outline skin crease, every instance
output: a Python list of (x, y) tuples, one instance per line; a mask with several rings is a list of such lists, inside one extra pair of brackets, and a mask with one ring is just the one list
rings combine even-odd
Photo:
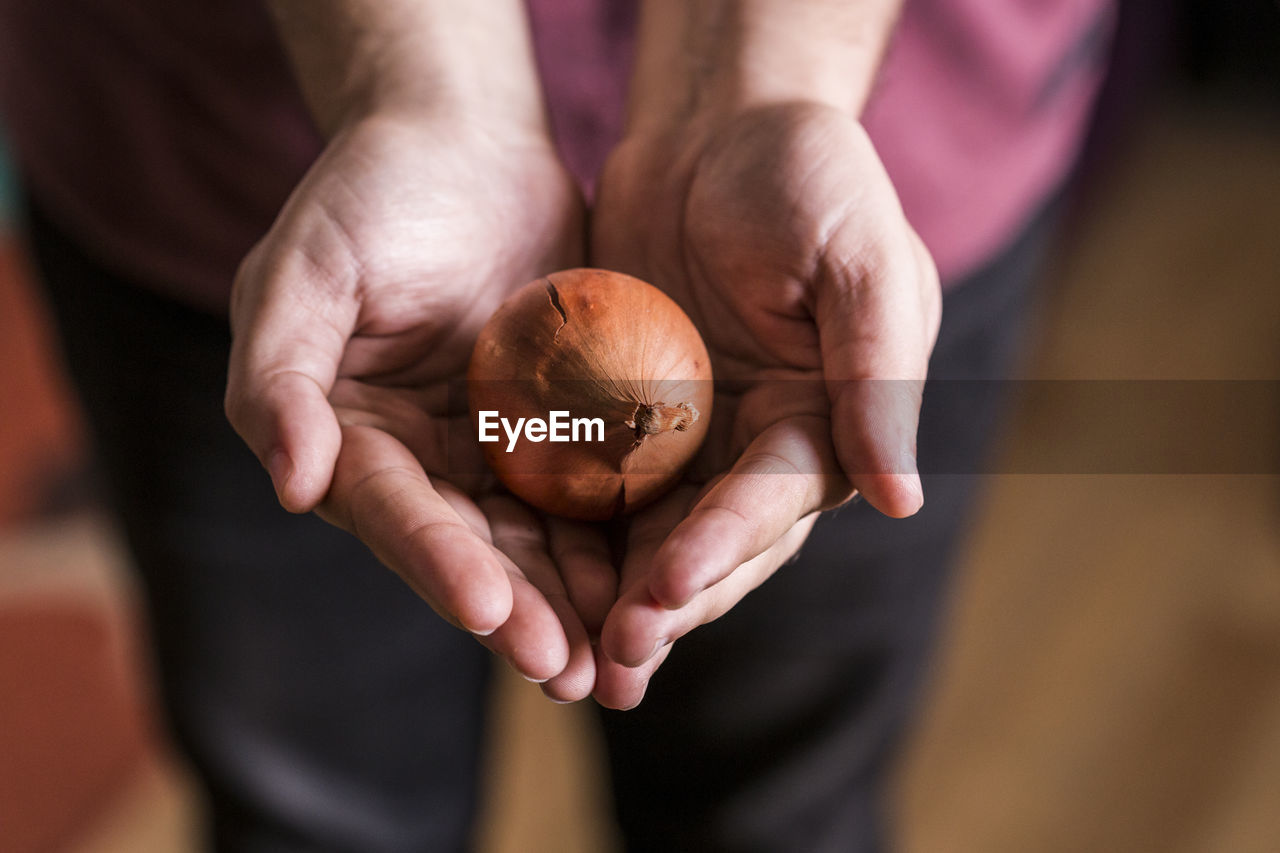
[[(891, 25), (896, 2), (849, 4), (826, 0), (645, 1), (627, 135), (604, 167), (588, 256), (583, 258), (581, 203), (550, 142), (519, 1), (451, 4), (440, 0), (273, 0), (282, 35), (329, 146), (236, 276), (232, 309), (234, 339), (227, 394), (227, 416), (270, 473), (282, 504), (295, 513), (312, 510), (355, 534), (445, 618), (470, 631), (558, 702), (592, 696), (607, 707), (632, 708), (677, 638), (724, 613), (796, 553), (820, 509), (847, 500), (853, 487), (889, 515), (910, 515), (921, 501), (912, 455), (921, 383), (938, 327), (940, 296), (932, 262), (905, 220), (875, 151), (855, 118)], [(470, 476), (443, 452), (451, 418), (447, 381), (461, 376), (479, 327), (510, 291), (550, 271), (588, 264), (635, 274), (671, 294), (702, 330), (723, 392), (716, 400), (710, 438), (685, 483), (618, 530), (546, 518)], [(619, 571), (614, 571), (609, 535), (626, 538)]]

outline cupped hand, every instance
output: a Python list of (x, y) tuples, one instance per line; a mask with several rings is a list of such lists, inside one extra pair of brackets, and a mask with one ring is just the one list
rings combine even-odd
[(471, 442), (449, 441), (450, 431), (466, 419), (465, 402), (449, 388), (463, 374), (478, 330), (510, 291), (541, 274), (581, 263), (581, 211), (577, 190), (546, 139), (518, 128), (373, 115), (339, 131), (238, 272), (232, 299), (233, 343), (225, 408), (233, 425), (267, 468), (283, 507), (295, 512), (313, 511), (357, 536), (445, 618), (476, 635), (531, 680), (550, 680), (544, 689), (557, 698), (580, 698), (590, 690), (595, 675), (586, 634), (549, 559), (532, 553), (530, 515), (513, 501), (490, 494), (479, 457), (465, 458)]
[(884, 168), (862, 126), (844, 111), (810, 102), (758, 107), (731, 117), (699, 117), (679, 126), (643, 130), (624, 140), (605, 165), (592, 230), (592, 262), (649, 280), (674, 297), (702, 331), (718, 382), (711, 434), (685, 485), (631, 521), (618, 598), (604, 623), (597, 662), (596, 698), (610, 707), (634, 706), (675, 639), (730, 609), (798, 550), (820, 510), (839, 505), (856, 491), (885, 514), (901, 518), (918, 511), (923, 499), (914, 457), (922, 387), (942, 312), (939, 283), (933, 261), (906, 219)]

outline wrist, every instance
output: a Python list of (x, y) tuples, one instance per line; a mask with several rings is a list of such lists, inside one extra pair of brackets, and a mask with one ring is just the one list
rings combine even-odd
[(454, 121), (514, 129), (550, 136), (523, 6), (519, 0), (487, 0), (483, 3), (455, 3), (442, 0), (271, 0), (270, 6), (303, 93), (321, 131), (327, 136), (376, 116), (417, 117), (426, 121)]
[(796, 102), (827, 105), (857, 117), (870, 93), (902, 0), (872, 0), (857, 4), (817, 0), (753, 0), (689, 3), (685, 0), (646, 0), (642, 9), (636, 65), (629, 104), (628, 132), (641, 132), (693, 123), (717, 124), (757, 108)]

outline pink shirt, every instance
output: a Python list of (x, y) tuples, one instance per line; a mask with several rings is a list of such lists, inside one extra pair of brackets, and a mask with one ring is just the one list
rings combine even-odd
[[(0, 0), (0, 105), (31, 193), (54, 219), (112, 267), (190, 302), (221, 312), (237, 262), (270, 223), (285, 198), (320, 148), (264, 11), (255, 0), (225, 0), (214, 7), (178, 0)], [(1087, 124), (1110, 24), (1109, 0), (909, 0), (863, 119), (902, 197), (909, 218), (931, 248), (946, 282), (954, 282), (996, 252), (1066, 176)], [(620, 131), (634, 20), (634, 0), (528, 0), (538, 54), (557, 139), (571, 169), (588, 184)]]
[(1067, 176), (1085, 134), (1102, 77), (1113, 24), (1113, 6), (1105, 0), (909, 0), (863, 120), (898, 191), (908, 217), (934, 255), (945, 285), (972, 271), (1003, 246)]

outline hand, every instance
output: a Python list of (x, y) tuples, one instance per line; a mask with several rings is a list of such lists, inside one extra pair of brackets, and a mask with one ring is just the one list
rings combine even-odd
[(553, 679), (545, 688), (556, 698), (579, 698), (589, 692), (594, 675), (587, 636), (548, 560), (527, 559), (518, 566), (502, 550), (521, 552), (525, 540), (523, 511), (487, 494), (480, 460), (462, 460), (448, 441), (451, 421), (466, 420), (465, 401), (450, 398), (449, 382), (464, 374), (477, 331), (511, 290), (544, 273), (580, 263), (581, 206), (576, 190), (544, 136), (520, 128), (376, 113), (339, 130), (268, 232), (243, 263), (233, 290), (233, 340), (226, 413), (270, 473), (281, 503), (294, 513), (312, 510), (359, 537), (445, 618), (473, 633), (531, 680)]
[(799, 549), (818, 511), (843, 503), (855, 488), (877, 509), (897, 518), (917, 512), (923, 500), (914, 454), (921, 390), (941, 314), (938, 276), (928, 253), (907, 222), (871, 141), (849, 112), (814, 103), (791, 102), (748, 109), (730, 117), (699, 116), (675, 127), (647, 128), (622, 142), (605, 166), (593, 228), (593, 263), (651, 280), (678, 301), (704, 333), (718, 386), (711, 434), (686, 486), (636, 516), (631, 526), (617, 601), (603, 627), (595, 694), (606, 706), (629, 707), (640, 700), (648, 680), (676, 638), (725, 612)]

